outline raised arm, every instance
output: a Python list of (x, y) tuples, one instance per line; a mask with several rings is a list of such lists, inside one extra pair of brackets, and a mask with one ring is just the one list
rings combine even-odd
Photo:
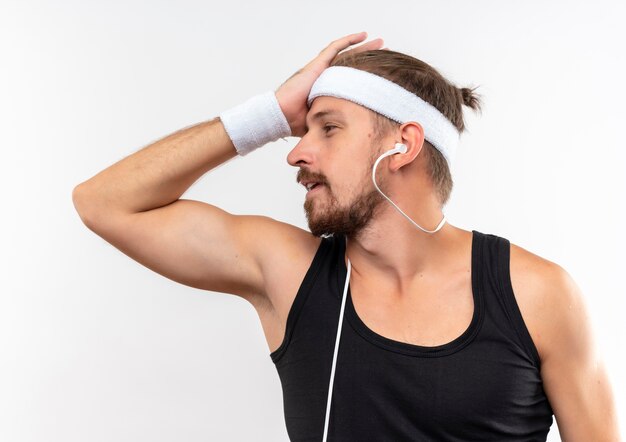
[[(236, 156), (237, 152), (221, 120), (217, 118), (180, 130), (128, 156), (75, 187), (72, 196), (77, 211), (87, 227), (127, 255), (149, 268), (171, 279), (193, 287), (239, 295), (255, 303), (267, 302), (271, 286), (280, 286), (278, 279), (284, 272), (275, 265), (282, 256), (296, 257), (309, 252), (318, 239), (302, 229), (261, 216), (236, 216), (205, 202), (180, 199), (181, 195), (205, 173)], [(307, 111), (306, 98), (314, 81), (340, 51), (365, 39), (366, 34), (360, 33), (341, 38), (328, 45), (317, 57), (282, 84), (275, 95), (294, 136), (301, 136)], [(379, 48), (382, 42), (377, 39), (352, 49), (356, 51)]]

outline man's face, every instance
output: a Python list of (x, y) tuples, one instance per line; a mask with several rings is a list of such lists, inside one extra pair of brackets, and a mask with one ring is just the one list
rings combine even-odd
[[(353, 237), (366, 228), (377, 212), (384, 199), (374, 187), (371, 177), (372, 168), (380, 150), (380, 141), (375, 140), (370, 110), (349, 101), (332, 97), (318, 97), (313, 102), (307, 116), (307, 132), (287, 157), (289, 164), (300, 168), (297, 177), (298, 182), (315, 182), (319, 184), (307, 192), (304, 207), (309, 227), (313, 235), (319, 236), (323, 234), (340, 233)], [(377, 175), (377, 184), (382, 188), (381, 178)]]

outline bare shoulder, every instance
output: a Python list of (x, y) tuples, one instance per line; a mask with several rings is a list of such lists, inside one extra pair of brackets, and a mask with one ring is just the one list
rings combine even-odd
[(268, 302), (265, 306), (254, 306), (258, 309), (270, 309), (281, 318), (286, 315), (298, 289), (320, 245), (321, 238), (313, 235), (308, 231), (293, 225), (264, 216), (253, 216), (245, 226), (242, 234), (248, 236), (246, 243), (253, 244), (256, 249), (254, 255), (263, 258), (259, 263), (265, 284), (265, 297)]
[(521, 247), (511, 243), (510, 254), (510, 272), (512, 288), (518, 305), (525, 323), (538, 351), (541, 361), (545, 359), (550, 352), (552, 346), (557, 345), (559, 327), (564, 326), (563, 321), (575, 305), (581, 308), (582, 298), (580, 291), (567, 271), (558, 264), (537, 255)]
[(535, 255), (520, 247), (511, 245), (511, 277), (514, 293), (528, 329), (540, 355), (542, 383), (556, 417), (561, 437), (565, 440), (591, 440), (614, 441), (619, 440), (618, 422), (611, 385), (603, 362), (595, 342), (591, 319), (581, 290), (567, 271), (557, 264)]
[(255, 248), (253, 255), (259, 257), (258, 265), (263, 276), (265, 292), (262, 296), (250, 298), (260, 320), (270, 352), (274, 351), (280, 346), (284, 339), (288, 315), (301, 284), (320, 246), (322, 239), (299, 227), (263, 216), (254, 216), (245, 220), (242, 234), (246, 236), (245, 242)]

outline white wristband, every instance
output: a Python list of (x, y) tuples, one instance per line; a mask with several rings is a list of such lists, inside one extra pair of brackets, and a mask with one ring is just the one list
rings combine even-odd
[(223, 112), (219, 116), (239, 155), (243, 156), (268, 143), (291, 135), (291, 129), (285, 116), (280, 107), (274, 92), (270, 91), (254, 96), (243, 103)]

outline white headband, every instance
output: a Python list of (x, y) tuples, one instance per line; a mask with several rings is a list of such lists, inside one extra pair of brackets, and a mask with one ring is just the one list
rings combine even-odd
[(442, 153), (450, 166), (459, 140), (459, 133), (455, 126), (436, 108), (419, 97), (395, 83), (380, 76), (358, 69), (342, 66), (331, 66), (323, 71), (313, 85), (309, 94), (307, 102), (309, 108), (314, 98), (321, 96), (331, 96), (348, 100), (356, 103), (372, 110), (402, 124), (409, 121), (417, 122), (423, 127), (426, 140)]

